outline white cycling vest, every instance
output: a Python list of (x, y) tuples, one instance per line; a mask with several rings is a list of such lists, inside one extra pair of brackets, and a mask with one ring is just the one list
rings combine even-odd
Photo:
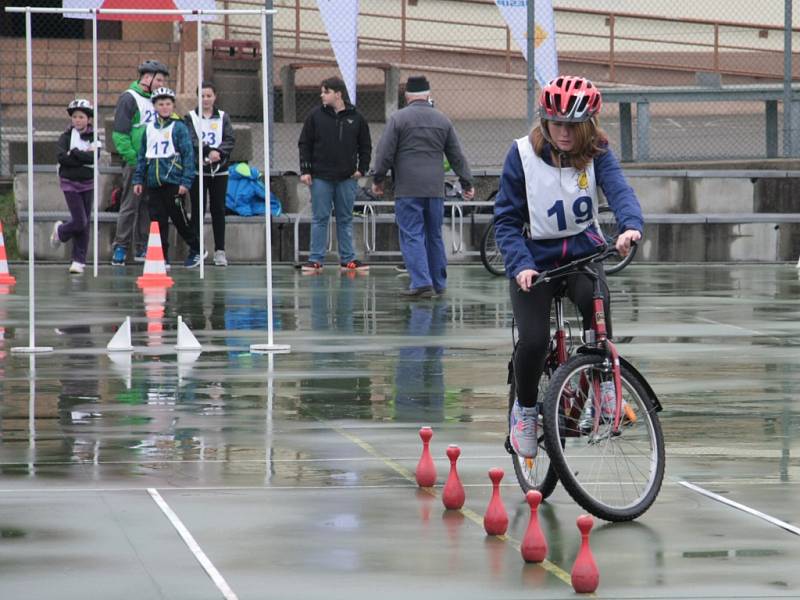
[(71, 133), (70, 144), (70, 150), (75, 149), (82, 151), (90, 151), (91, 141), (85, 140), (81, 138), (81, 134), (77, 129), (73, 128)]
[(219, 118), (204, 118), (200, 119), (197, 113), (194, 110), (189, 113), (193, 123), (196, 135), (201, 142), (201, 146), (208, 146), (212, 148), (219, 148), (221, 144), (223, 136), (223, 123), (224, 111), (218, 110)]
[(597, 192), (593, 161), (583, 170), (579, 171), (570, 167), (558, 168), (550, 166), (535, 153), (528, 136), (516, 140), (524, 172), (530, 224), (530, 234), (532, 239), (557, 239), (573, 236), (583, 231), (594, 222), (597, 204)]
[(143, 127), (155, 121), (156, 113), (153, 103), (149, 98), (144, 97), (132, 89), (125, 90), (132, 95), (137, 103), (139, 118), (139, 123), (132, 123), (132, 127)]
[(160, 159), (169, 158), (177, 154), (172, 138), (174, 122), (171, 122), (169, 126), (158, 130), (152, 122), (147, 125), (146, 134), (146, 157), (149, 159)]

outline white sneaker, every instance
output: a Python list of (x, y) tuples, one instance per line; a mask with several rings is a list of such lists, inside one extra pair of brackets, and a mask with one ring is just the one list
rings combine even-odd
[(214, 256), (213, 261), (216, 266), (227, 266), (228, 264), (227, 258), (224, 250), (218, 250), (214, 252)]
[(537, 407), (528, 407), (520, 406), (511, 410), (510, 437), (510, 441), (513, 448), (517, 455), (526, 458), (534, 458), (538, 452), (538, 411)]
[(50, 244), (52, 248), (58, 248), (62, 242), (60, 240), (58, 234), (58, 228), (64, 223), (59, 220), (55, 222), (52, 230), (50, 238)]
[(69, 273), (74, 274), (84, 274), (85, 265), (81, 263), (73, 261), (69, 268)]

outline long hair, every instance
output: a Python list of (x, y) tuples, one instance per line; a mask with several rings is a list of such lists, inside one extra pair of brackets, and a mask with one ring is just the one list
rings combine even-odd
[[(594, 157), (607, 151), (608, 136), (598, 125), (594, 119), (590, 119), (573, 125), (575, 141), (572, 151), (566, 153), (560, 152), (550, 137), (547, 128), (547, 120), (541, 120), (539, 125), (535, 126), (529, 134), (531, 144), (537, 156), (542, 157), (545, 142), (549, 143), (551, 147), (553, 165), (560, 167), (572, 167), (578, 170), (584, 170)], [(567, 159), (565, 164), (561, 164), (563, 156)]]

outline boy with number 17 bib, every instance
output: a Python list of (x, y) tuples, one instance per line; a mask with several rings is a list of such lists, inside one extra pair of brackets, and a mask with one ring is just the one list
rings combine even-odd
[(133, 179), (135, 195), (141, 195), (145, 180), (148, 190), (148, 203), (151, 219), (158, 221), (165, 260), (168, 255), (168, 223), (170, 219), (189, 248), (189, 254), (184, 263), (187, 268), (197, 267), (201, 262), (198, 237), (188, 224), (182, 201), (188, 193), (195, 176), (195, 159), (189, 131), (178, 115), (174, 113), (175, 93), (171, 89), (162, 87), (153, 91), (151, 96), (157, 115), (155, 120), (147, 124), (143, 142), (139, 152), (137, 166)]

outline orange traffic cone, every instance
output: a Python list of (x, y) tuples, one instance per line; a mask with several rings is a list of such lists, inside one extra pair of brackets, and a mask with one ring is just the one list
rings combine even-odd
[(171, 287), (174, 282), (172, 278), (166, 274), (166, 266), (162, 248), (159, 226), (157, 221), (151, 221), (149, 237), (143, 275), (137, 279), (137, 284), (139, 288), (148, 287)]
[(2, 222), (0, 222), (0, 284), (5, 285), (13, 285), (17, 282), (14, 276), (10, 275), (8, 267), (7, 258), (4, 240)]

